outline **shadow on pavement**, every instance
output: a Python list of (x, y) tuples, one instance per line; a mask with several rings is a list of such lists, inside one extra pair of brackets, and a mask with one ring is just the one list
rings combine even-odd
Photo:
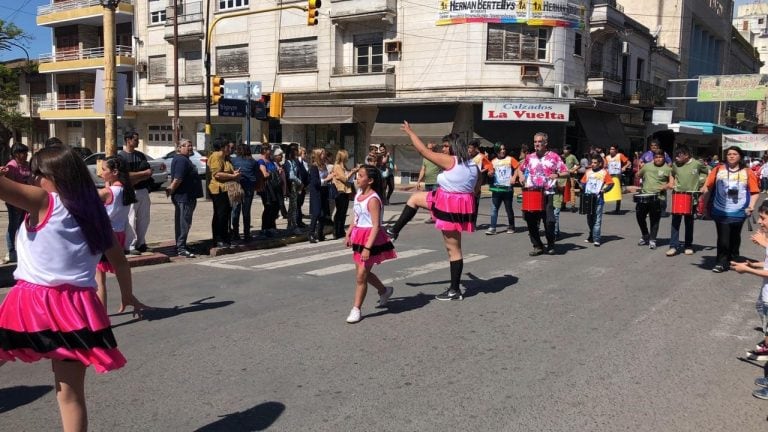
[(197, 429), (196, 432), (239, 431), (258, 431), (267, 429), (277, 420), (286, 408), (284, 404), (279, 402), (270, 401), (255, 406), (244, 411), (227, 414), (214, 422)]
[(606, 236), (601, 236), (601, 244), (603, 244), (615, 241), (624, 240), (624, 237), (612, 235), (604, 235)]
[(702, 255), (701, 257), (700, 255), (701, 261), (697, 264), (692, 264), (702, 269), (707, 270), (711, 270), (717, 263), (717, 258), (716, 256), (706, 255)]
[(47, 393), (53, 390), (53, 386), (49, 385), (40, 385), (38, 386), (17, 386), (1, 389), (0, 390), (0, 414), (10, 411), (18, 407), (28, 404), (41, 397)]
[(384, 308), (379, 308), (377, 312), (363, 316), (363, 319), (371, 318), (388, 314), (397, 314), (410, 311), (421, 308), (427, 305), (436, 296), (420, 293), (409, 297), (391, 297)]
[[(143, 311), (143, 317), (130, 320), (123, 323), (113, 324), (111, 328), (114, 328), (130, 324), (140, 321), (152, 321), (175, 317), (182, 314), (224, 307), (231, 305), (235, 302), (231, 300), (207, 303), (203, 303), (207, 300), (216, 298), (212, 296), (191, 302), (189, 306), (175, 306), (171, 308), (159, 308), (157, 307)], [(111, 316), (118, 316), (128, 314), (124, 313), (122, 314), (116, 314)]]
[(471, 279), (463, 281), (465, 288), (464, 297), (467, 298), (474, 296), (480, 293), (487, 294), (497, 293), (517, 283), (519, 279), (516, 277), (511, 275), (507, 275), (496, 277), (489, 279), (480, 279), (471, 272), (466, 275)]

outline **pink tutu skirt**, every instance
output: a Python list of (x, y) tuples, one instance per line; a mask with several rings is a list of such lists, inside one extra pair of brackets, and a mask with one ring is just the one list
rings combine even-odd
[(368, 240), (372, 228), (368, 228), (354, 227), (350, 235), (350, 241), (352, 245), (353, 252), (353, 259), (356, 263), (369, 265), (378, 264), (389, 259), (393, 259), (397, 257), (393, 244), (382, 228), (379, 230), (373, 245), (371, 248), (369, 259), (364, 262), (361, 258), (361, 254)]
[[(114, 269), (105, 256), (103, 256), (97, 265), (97, 270), (105, 273), (109, 272), (110, 273), (115, 273)], [(118, 244), (123, 245), (125, 244), (126, 234), (123, 230), (122, 232), (115, 232)]]
[(120, 368), (126, 363), (126, 359), (118, 349), (105, 308), (98, 299), (95, 288), (88, 288), (65, 285), (50, 287), (34, 284), (20, 280), (9, 292), (0, 306), (0, 360), (32, 362), (45, 358), (49, 359), (78, 361), (87, 366), (92, 364), (98, 374)]
[(430, 209), (435, 225), (436, 229), (445, 231), (474, 232), (475, 228), (472, 222), (474, 217), (474, 206), (475, 198), (473, 193), (454, 193), (442, 191), (439, 187), (433, 191), (427, 194), (427, 204)]

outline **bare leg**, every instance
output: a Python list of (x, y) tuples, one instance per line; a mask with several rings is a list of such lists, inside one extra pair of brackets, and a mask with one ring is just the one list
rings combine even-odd
[(442, 233), (445, 246), (449, 257), (449, 261), (453, 261), (462, 260), (463, 258), (461, 242), (461, 231), (447, 231), (443, 230)]
[(68, 432), (86, 432), (88, 427), (87, 412), (84, 389), (84, 383), (86, 366), (79, 362), (53, 360), (52, 364), (55, 377), (55, 384), (58, 402), (62, 419), (63, 431)]
[(369, 273), (369, 269), (364, 265), (356, 264), (356, 287), (355, 292), (354, 307), (361, 308), (364, 300), (367, 293), (367, 284)]
[(373, 273), (369, 269), (368, 271), (367, 282), (375, 287), (380, 295), (384, 294), (386, 292), (386, 288), (378, 277), (378, 276)]
[(411, 195), (407, 201), (406, 205), (407, 205), (413, 208), (421, 208), (428, 209), (426, 197), (429, 192), (416, 192)]
[(96, 272), (97, 294), (100, 301), (106, 310), (107, 308), (107, 302), (106, 279), (106, 273), (98, 270)]

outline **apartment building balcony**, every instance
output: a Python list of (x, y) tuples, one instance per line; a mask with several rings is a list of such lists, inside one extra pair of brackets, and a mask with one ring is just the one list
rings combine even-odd
[(395, 89), (396, 78), (394, 65), (369, 65), (367, 66), (352, 66), (334, 67), (330, 79), (330, 91), (356, 92), (379, 93), (393, 93)]
[[(93, 48), (68, 50), (58, 50), (53, 53), (43, 54), (39, 56), (39, 65), (38, 69), (40, 73), (46, 73), (72, 71), (83, 71), (100, 69), (104, 69), (104, 47), (97, 47)], [(131, 46), (116, 45), (116, 67), (118, 71), (131, 71), (136, 63)]]
[[(37, 25), (53, 27), (75, 24), (82, 24), (98, 26), (102, 24), (104, 9), (99, 0), (69, 0), (59, 1), (51, 0), (50, 4), (37, 7), (37, 16), (36, 21)], [(134, 13), (134, 0), (121, 0), (116, 9), (115, 22), (118, 24), (132, 21)]]
[[(204, 81), (202, 77), (198, 80), (194, 80), (180, 81), (178, 86), (179, 90), (179, 99), (198, 99), (204, 97)], [(166, 88), (165, 97), (171, 99), (174, 97), (174, 84), (172, 79), (167, 81)]]
[(588, 96), (597, 98), (612, 102), (624, 102), (624, 95), (622, 78), (618, 75), (602, 71), (594, 71), (589, 73), (587, 84), (587, 92)]
[[(205, 37), (203, 7), (201, 1), (184, 3), (179, 2), (178, 9), (178, 28), (177, 32), (179, 41), (201, 40)], [(174, 8), (169, 6), (166, 10), (165, 33), (165, 40), (172, 43), (174, 35)]]
[(375, 20), (378, 21), (385, 21), (392, 23), (397, 15), (397, 0), (331, 0), (330, 18), (334, 23), (341, 24), (348, 22), (358, 22)]
[(590, 26), (593, 31), (602, 29), (607, 30), (623, 31), (625, 20), (624, 10), (622, 6), (617, 4), (615, 0), (595, 0), (589, 22), (590, 22)]
[(627, 86), (628, 90), (624, 102), (629, 104), (647, 107), (660, 106), (664, 106), (666, 99), (666, 88), (658, 86), (642, 80), (627, 80)]
[[(94, 99), (84, 98), (79, 99), (47, 99), (39, 102), (39, 115), (41, 120), (74, 120), (103, 119), (105, 115), (102, 113), (94, 111)], [(135, 111), (133, 110), (132, 99), (126, 97), (124, 104), (125, 107), (123, 117), (131, 117), (135, 116)]]

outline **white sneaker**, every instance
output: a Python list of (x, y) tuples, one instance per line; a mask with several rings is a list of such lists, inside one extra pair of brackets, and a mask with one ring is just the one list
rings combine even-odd
[(678, 252), (677, 249), (673, 248), (669, 248), (665, 255), (671, 257), (677, 255)]
[(485, 234), (488, 235), (495, 235), (496, 233), (496, 229), (494, 228), (490, 228), (486, 230)]
[(379, 297), (378, 306), (381, 307), (385, 306), (388, 302), (389, 299), (393, 293), (394, 289), (392, 286), (387, 286), (389, 287), (385, 287), (385, 293), (380, 295)]
[(361, 311), (359, 308), (353, 307), (350, 312), (346, 320), (347, 323), (356, 323), (360, 321), (361, 319)]
[(692, 255), (694, 254), (694, 250), (690, 248), (686, 249), (684, 251), (685, 256), (686, 255)]
[(655, 240), (651, 240), (648, 242), (649, 248), (650, 249), (656, 249), (657, 245)]

